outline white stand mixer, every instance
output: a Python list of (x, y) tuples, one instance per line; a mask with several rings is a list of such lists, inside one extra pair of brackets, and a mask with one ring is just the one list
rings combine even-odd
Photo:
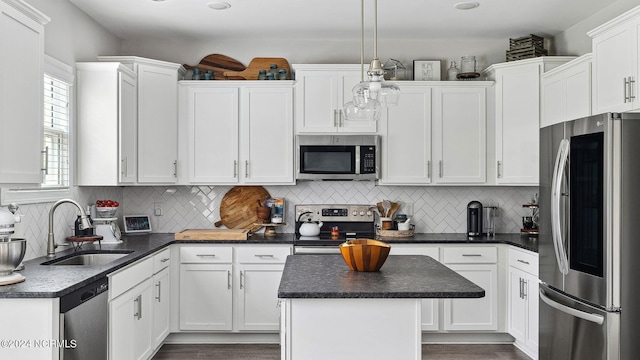
[(122, 243), (121, 236), (121, 232), (119, 227), (117, 223), (117, 218), (102, 218), (98, 217), (93, 219), (95, 230), (95, 234), (103, 236), (103, 239), (99, 242), (102, 244), (115, 244)]

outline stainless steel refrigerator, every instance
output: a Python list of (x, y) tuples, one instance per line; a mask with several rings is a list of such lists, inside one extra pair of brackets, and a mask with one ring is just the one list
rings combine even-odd
[(539, 359), (578, 360), (604, 359), (611, 360), (640, 359), (640, 239), (640, 114), (620, 114), (605, 114), (567, 122), (542, 128), (540, 134), (540, 195), (539, 274), (540, 278)]

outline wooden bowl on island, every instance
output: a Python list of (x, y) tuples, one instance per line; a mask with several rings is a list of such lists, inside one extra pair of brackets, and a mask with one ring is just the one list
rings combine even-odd
[(339, 246), (343, 259), (349, 268), (354, 271), (371, 272), (379, 271), (386, 260), (389, 254), (391, 248), (390, 245), (384, 242), (371, 239), (356, 239), (346, 241)]

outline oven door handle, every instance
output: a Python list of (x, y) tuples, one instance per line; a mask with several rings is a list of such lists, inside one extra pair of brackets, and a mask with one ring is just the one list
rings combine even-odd
[(552, 235), (558, 268), (562, 274), (567, 275), (569, 267), (568, 260), (564, 247), (564, 241), (562, 233), (561, 220), (561, 216), (564, 215), (561, 211), (560, 205), (563, 194), (561, 193), (562, 183), (569, 154), (569, 140), (563, 139), (560, 143), (556, 159), (555, 164), (552, 182), (551, 197), (551, 215)]
[(604, 316), (597, 314), (584, 312), (565, 305), (559, 303), (553, 300), (546, 296), (543, 289), (539, 289), (540, 298), (544, 301), (543, 302), (555, 309), (572, 316), (595, 323), (599, 325), (603, 324), (605, 319)]

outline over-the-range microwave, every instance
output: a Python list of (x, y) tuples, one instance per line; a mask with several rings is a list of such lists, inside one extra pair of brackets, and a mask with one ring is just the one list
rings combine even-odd
[(297, 135), (296, 140), (296, 178), (300, 180), (375, 180), (379, 178), (380, 147), (379, 135)]

